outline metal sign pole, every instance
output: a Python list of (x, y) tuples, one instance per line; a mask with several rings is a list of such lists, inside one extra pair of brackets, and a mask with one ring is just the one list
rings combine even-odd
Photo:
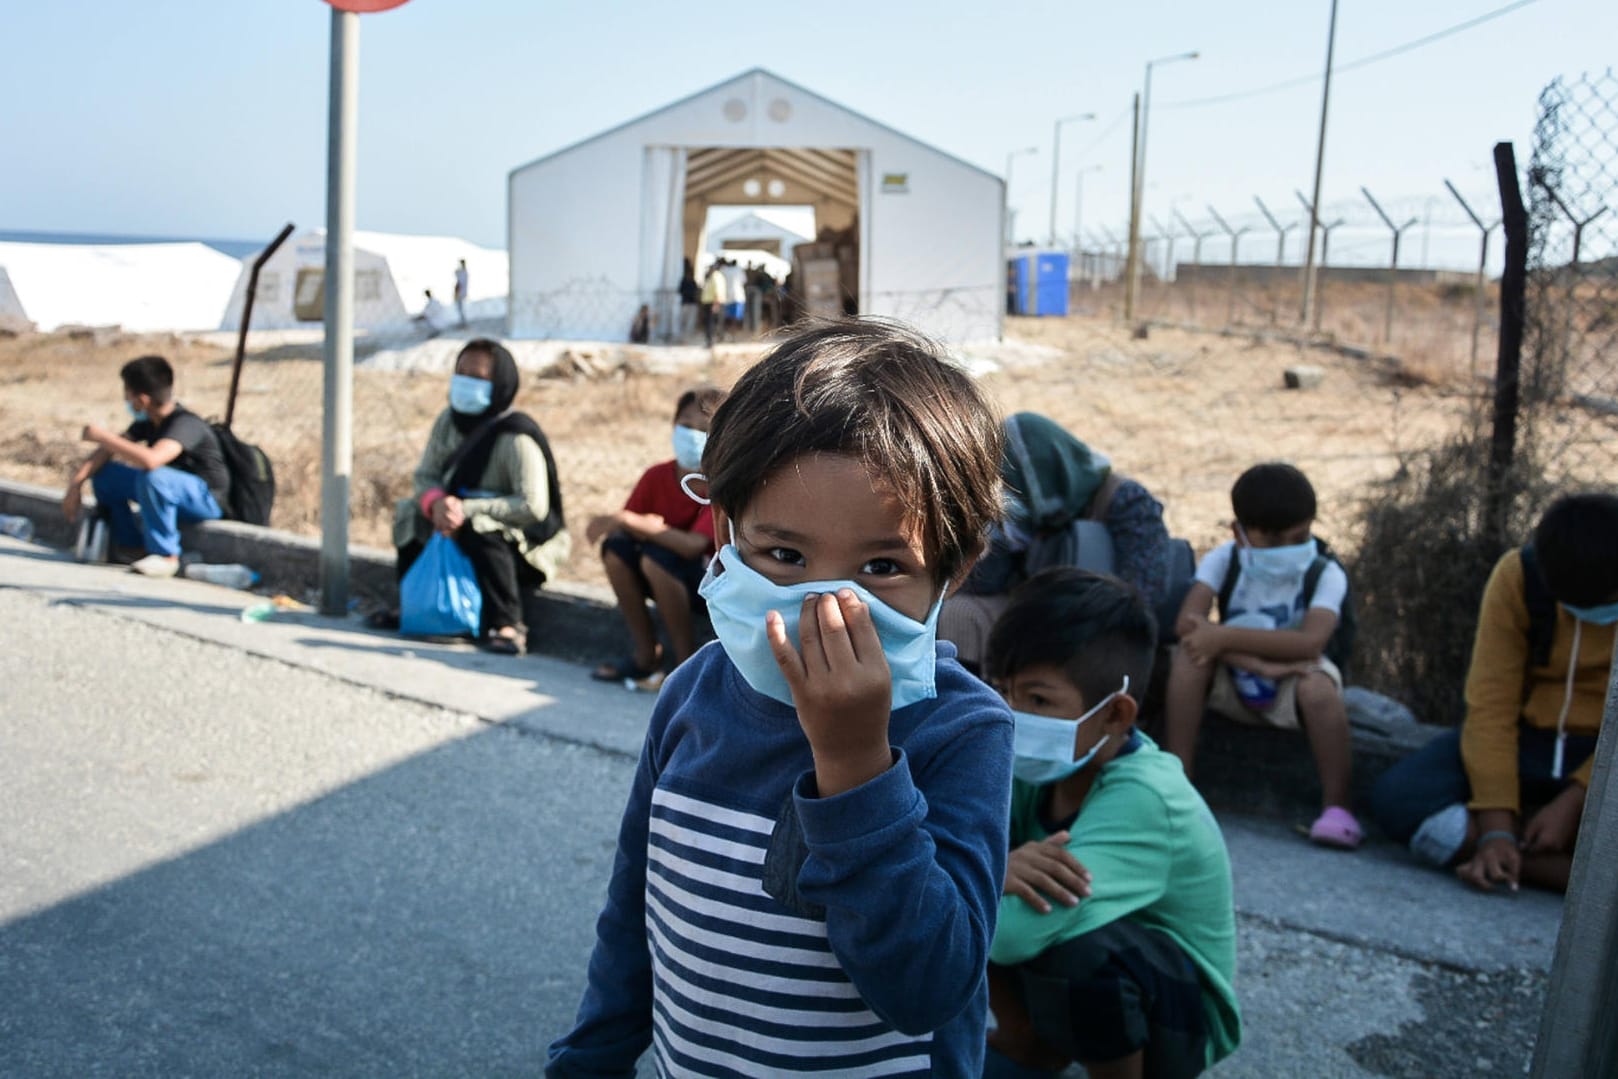
[(1611, 1020), (1618, 1005), (1618, 862), (1618, 793), (1613, 790), (1613, 773), (1618, 747), (1618, 662), (1613, 663), (1590, 787), (1586, 796), (1563, 915), (1533, 1061), (1532, 1079), (1568, 1076), (1611, 1076), (1618, 1067), (1618, 1025)]
[(352, 457), (353, 323), (354, 319), (353, 250), (357, 124), (359, 15), (334, 8), (332, 12), (328, 159), (326, 259), (324, 277), (324, 365), (321, 511), (322, 539), (320, 569), (322, 613), (334, 616), (346, 615), (349, 595), (348, 540)]

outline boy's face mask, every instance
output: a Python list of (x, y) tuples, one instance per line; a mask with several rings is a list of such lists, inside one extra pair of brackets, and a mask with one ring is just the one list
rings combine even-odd
[(1282, 583), (1300, 578), (1306, 573), (1317, 554), (1316, 544), (1312, 537), (1298, 544), (1276, 547), (1258, 548), (1253, 546), (1244, 529), (1238, 525), (1237, 529), (1243, 544), (1239, 551), (1241, 568), (1257, 579), (1274, 583)]
[(699, 469), (707, 438), (707, 433), (684, 425), (676, 425), (673, 430), (672, 443), (676, 462), (681, 469), (694, 470)]
[(1110, 739), (1110, 735), (1103, 737), (1082, 756), (1074, 759), (1074, 739), (1078, 727), (1110, 705), (1115, 698), (1128, 693), (1129, 679), (1126, 674), (1120, 687), (1075, 720), (1046, 716), (1014, 710), (1014, 752), (1013, 773), (1016, 778), (1030, 784), (1045, 785), (1066, 779), (1087, 765)]
[(137, 409), (133, 403), (126, 398), (125, 401), (126, 408), (133, 419), (138, 422), (144, 422), (149, 419), (149, 415), (147, 411), (142, 409)]
[(765, 614), (772, 609), (781, 614), (788, 640), (797, 648), (802, 607), (806, 595), (832, 593), (847, 587), (868, 606), (883, 649), (892, 685), (891, 708), (896, 709), (936, 696), (936, 628), (943, 595), (933, 605), (925, 622), (918, 622), (896, 611), (853, 581), (825, 581), (778, 585), (746, 565), (737, 549), (733, 524), (730, 540), (711, 561), (699, 588), (716, 634), (728, 657), (755, 691), (792, 706), (791, 690), (775, 659), (766, 632)]
[(454, 411), (467, 415), (477, 415), (487, 411), (492, 402), (492, 381), (460, 374), (454, 374), (451, 379), (449, 391), (449, 404)]

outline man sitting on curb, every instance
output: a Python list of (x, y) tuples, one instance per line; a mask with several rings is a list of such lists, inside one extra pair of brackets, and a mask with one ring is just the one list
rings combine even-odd
[[(90, 479), (98, 503), (109, 516), (114, 544), (145, 550), (130, 568), (146, 576), (173, 577), (179, 569), (180, 523), (219, 519), (229, 490), (229, 474), (219, 443), (208, 424), (173, 400), (173, 369), (163, 357), (152, 355), (132, 360), (121, 369), (126, 405), (135, 421), (122, 436), (92, 424), (83, 428), (81, 439), (98, 444), (98, 449), (73, 472), (61, 507), (70, 522), (80, 513), (83, 482)], [(140, 505), (140, 521), (136, 522), (131, 503)]]

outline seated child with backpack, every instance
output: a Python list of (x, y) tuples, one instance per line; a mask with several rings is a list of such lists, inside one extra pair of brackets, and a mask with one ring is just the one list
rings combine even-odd
[(1091, 1076), (1194, 1076), (1237, 1048), (1242, 1025), (1232, 985), (1236, 942), (1230, 864), (1218, 824), (1174, 757), (1162, 751), (1134, 725), (1156, 648), (1155, 617), (1139, 591), (1123, 581), (1067, 567), (1042, 571), (1019, 588), (991, 633), (986, 673), (1014, 708), (1015, 725), (1010, 857), (990, 957), (990, 993), (998, 1028), (990, 1034), (985, 1076), (1051, 1075), (1077, 1059)]
[(1466, 712), (1461, 728), (1443, 733), (1380, 776), (1372, 794), (1372, 811), (1382, 830), (1434, 865), (1453, 868), (1462, 881), (1487, 892), (1499, 885), (1515, 891), (1521, 881), (1558, 891), (1566, 891), (1612, 667), (1618, 623), (1618, 495), (1582, 494), (1560, 498), (1543, 514), (1530, 543), (1500, 557), (1483, 593), (1465, 690)]
[(673, 418), (673, 458), (647, 468), (618, 513), (595, 516), (587, 526), (586, 539), (600, 546), (601, 559), (631, 639), (631, 651), (620, 660), (602, 664), (591, 676), (599, 681), (632, 682), (648, 690), (659, 688), (664, 671), (657, 633), (646, 603), (655, 602), (669, 636), (673, 653), (670, 669), (687, 659), (696, 649), (692, 610), (707, 562), (715, 547), (711, 509), (690, 497), (681, 486), (688, 477), (699, 474), (710, 419), (727, 395), (719, 387), (704, 385), (685, 390), (677, 400)]
[[(83, 482), (90, 480), (99, 506), (108, 514), (113, 540), (119, 547), (146, 552), (131, 563), (131, 570), (150, 577), (174, 577), (179, 570), (180, 524), (219, 519), (230, 502), (231, 477), (219, 441), (209, 424), (173, 399), (174, 371), (165, 358), (150, 354), (125, 363), (120, 372), (126, 406), (134, 422), (121, 436), (94, 424), (84, 426), (81, 437), (99, 448), (73, 472), (61, 507), (70, 522), (80, 515)], [(138, 524), (132, 504), (140, 506)]]
[[(1165, 710), (1165, 747), (1181, 759), (1191, 776), (1196, 742), (1205, 707), (1233, 721), (1291, 729), (1304, 726), (1322, 785), (1322, 811), (1308, 833), (1316, 844), (1344, 849), (1358, 848), (1363, 831), (1350, 810), (1352, 755), (1340, 664), (1351, 641), (1353, 627), (1346, 572), (1324, 543), (1311, 536), (1317, 497), (1305, 474), (1289, 464), (1268, 462), (1246, 470), (1233, 485), (1234, 537), (1203, 556), (1176, 625), (1179, 642), (1170, 672)], [(1209, 619), (1217, 599), (1219, 622)]]

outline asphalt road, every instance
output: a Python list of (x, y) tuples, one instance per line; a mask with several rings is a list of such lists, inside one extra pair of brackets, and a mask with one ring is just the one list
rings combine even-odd
[[(574, 1009), (649, 698), (589, 682), (585, 672), (551, 660), (489, 658), (465, 648), (414, 645), (309, 615), (250, 625), (237, 616), (255, 597), (185, 581), (156, 582), (74, 565), (43, 549), (0, 540), (0, 1020), (0, 1076), (532, 1075)], [(1478, 897), (1381, 845), (1350, 856), (1310, 849), (1284, 821), (1223, 820), (1235, 867), (1241, 932), (1239, 986), (1248, 1034), (1242, 1050), (1215, 1071), (1220, 1077), (1522, 1075), (1530, 1057), (1561, 905), (1552, 896)]]

